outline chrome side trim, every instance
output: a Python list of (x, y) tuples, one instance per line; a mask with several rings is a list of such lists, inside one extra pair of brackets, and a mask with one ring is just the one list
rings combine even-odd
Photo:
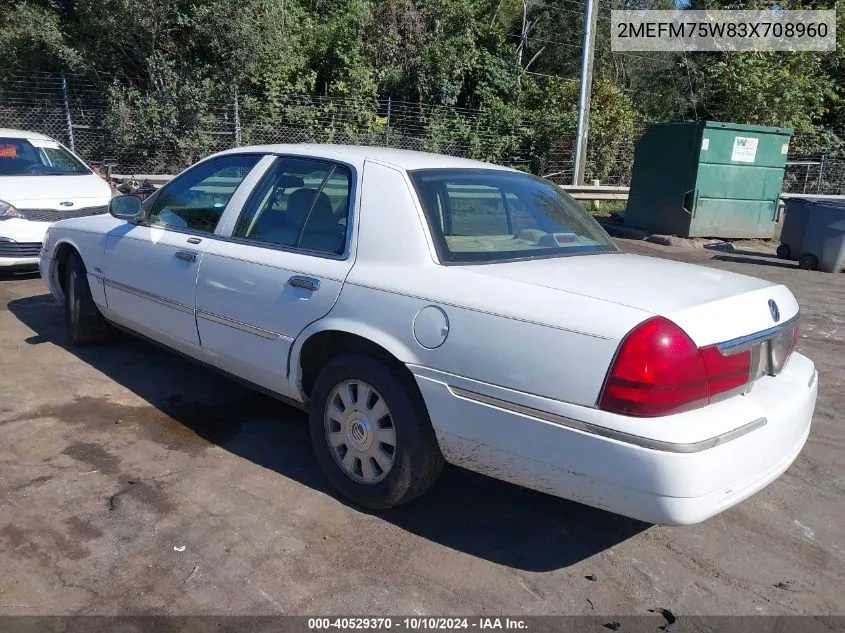
[(281, 339), (289, 341), (294, 339), (284, 335), (247, 324), (211, 313), (197, 310), (195, 315), (199, 318), (245, 332), (270, 340), (276, 340)]
[(749, 349), (761, 342), (773, 338), (782, 331), (788, 328), (792, 328), (799, 319), (800, 312), (788, 321), (766, 330), (717, 344), (718, 350), (723, 353), (734, 353)]
[(738, 428), (715, 437), (692, 443), (677, 443), (661, 441), (634, 435), (562, 416), (449, 385), (446, 386), (457, 397), (477, 402), (516, 413), (595, 435), (650, 449), (675, 453), (694, 453), (709, 449), (737, 438), (761, 427), (767, 423), (767, 418), (759, 418)]
[(105, 286), (114, 288), (183, 312), (187, 314), (255, 335), (270, 340), (276, 340), (281, 339), (289, 341), (294, 341), (291, 337), (214, 314), (198, 310), (180, 303), (107, 279), (103, 279)]
[(419, 300), (432, 304), (440, 306), (447, 306), (461, 309), (480, 314), (503, 318), (532, 325), (536, 325), (552, 329), (591, 337), (603, 340), (613, 340), (613, 337), (588, 332), (564, 327), (518, 317), (511, 316), (501, 313), (474, 308), (463, 304), (452, 303), (429, 297), (422, 296), (371, 285), (345, 280), (343, 284), (347, 285)]
[(104, 285), (154, 302), (180, 311), (194, 316), (194, 308), (165, 298), (157, 295), (140, 290), (124, 284), (107, 279), (104, 279)]

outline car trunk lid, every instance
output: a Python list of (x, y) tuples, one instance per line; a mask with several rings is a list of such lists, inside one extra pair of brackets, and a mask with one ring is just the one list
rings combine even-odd
[(683, 328), (698, 346), (718, 344), (766, 331), (788, 321), (798, 314), (798, 305), (790, 291), (784, 286), (747, 276), (706, 267), (650, 257), (622, 253), (552, 258), (468, 266), (464, 268), (469, 272), (590, 297), (639, 309), (654, 315), (664, 316)]

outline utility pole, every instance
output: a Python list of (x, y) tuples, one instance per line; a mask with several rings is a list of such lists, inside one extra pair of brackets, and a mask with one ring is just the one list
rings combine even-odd
[(68, 140), (68, 145), (72, 152), (75, 152), (75, 146), (71, 113), (69, 108), (68, 89), (65, 73), (61, 71), (61, 83), (63, 107), (66, 120), (66, 132)]
[(241, 146), (241, 127), (239, 111), (239, 99), (237, 87), (235, 86), (233, 96), (233, 107), (234, 143), (236, 147)]
[(575, 151), (573, 181), (573, 185), (583, 185), (584, 179), (589, 120), (589, 116), (593, 70), (596, 24), (597, 19), (596, 0), (586, 0), (583, 44), (578, 107), (576, 147)]

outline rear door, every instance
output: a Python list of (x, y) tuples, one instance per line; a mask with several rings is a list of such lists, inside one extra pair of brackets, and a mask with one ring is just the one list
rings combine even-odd
[(190, 353), (200, 348), (194, 313), (197, 272), (205, 250), (213, 236), (224, 210), (238, 188), (260, 159), (260, 155), (235, 154), (218, 157), (202, 162), (169, 183), (146, 202), (144, 220), (138, 223), (124, 223), (111, 230), (106, 241), (104, 264), (105, 289), (108, 309), (114, 319), (141, 333)]
[(357, 171), (352, 166), (322, 159), (281, 155), (252, 192), (232, 227), (223, 231), (224, 236), (210, 244), (204, 254), (197, 281), (197, 324), (202, 347), (210, 361), (224, 370), (279, 393), (293, 396), (287, 382), (289, 353), (292, 342), (306, 326), (327, 314), (334, 304), (352, 264), (350, 253), (351, 222)]

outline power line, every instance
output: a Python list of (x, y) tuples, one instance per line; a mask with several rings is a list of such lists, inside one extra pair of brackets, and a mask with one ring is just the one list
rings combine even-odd
[(557, 75), (531, 71), (523, 71), (528, 75), (559, 79), (564, 81), (575, 82), (577, 83), (579, 80), (576, 78), (570, 78)]
[[(560, 2), (572, 5), (578, 7), (583, 11), (586, 6), (585, 0), (559, 0)], [(562, 8), (556, 4), (549, 4), (538, 2), (531, 5), (532, 8), (547, 8), (555, 10), (559, 10)]]
[[(543, 43), (563, 46), (576, 49), (581, 50), (581, 46), (569, 43), (545, 39), (533, 36), (529, 36), (524, 39), (540, 42)], [(522, 36), (517, 34), (508, 34), (509, 37), (514, 37), (518, 39), (522, 39)]]
[(546, 8), (551, 9), (555, 11), (583, 16), (584, 12), (584, 5), (582, 4), (580, 5), (581, 9), (577, 11), (572, 9), (548, 5), (539, 4), (535, 4), (534, 7)]

